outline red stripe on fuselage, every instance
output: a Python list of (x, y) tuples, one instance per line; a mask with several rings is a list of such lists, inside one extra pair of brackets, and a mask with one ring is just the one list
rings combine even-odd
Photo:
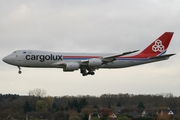
[(63, 58), (100, 58), (100, 56), (63, 56)]
[[(89, 57), (89, 59), (94, 58), (100, 58), (103, 56), (63, 56), (64, 59), (68, 59), (69, 58), (73, 59), (78, 58), (76, 59), (80, 58), (78, 59), (83, 58), (81, 59), (86, 58), (88, 59)], [(154, 56), (155, 55), (149, 55), (145, 54), (145, 55), (140, 54), (142, 55), (129, 56), (121, 57), (123, 56), (117, 57), (115, 58), (146, 58)]]

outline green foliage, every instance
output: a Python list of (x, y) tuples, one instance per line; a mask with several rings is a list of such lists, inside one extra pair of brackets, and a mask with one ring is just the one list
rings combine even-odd
[(94, 105), (93, 108), (98, 108), (98, 106), (96, 105)]
[(152, 118), (132, 118), (132, 120), (155, 120)]
[(123, 117), (118, 117), (117, 120), (132, 120), (132, 119), (126, 116), (121, 116)]
[(69, 116), (66, 112), (59, 111), (59, 112), (54, 113), (54, 120), (67, 120)]
[(29, 101), (26, 101), (24, 107), (24, 111), (25, 113), (28, 112), (32, 111), (32, 109), (29, 103)]
[(100, 120), (100, 119), (96, 117), (92, 117), (91, 120)]
[(52, 108), (55, 109), (57, 108), (57, 106), (55, 102), (52, 103)]
[(121, 107), (121, 105), (120, 101), (118, 101), (116, 106), (119, 107)]
[(77, 115), (72, 115), (74, 116), (70, 116), (68, 120), (81, 120), (81, 118)]
[(81, 109), (88, 104), (85, 98), (81, 98), (79, 101), (79, 108)]
[(88, 104), (85, 98), (81, 98), (78, 103), (77, 99), (74, 99), (72, 102), (68, 101), (68, 106), (70, 106), (70, 107), (75, 109), (79, 112), (80, 112), (82, 108)]
[(111, 104), (109, 102), (108, 104), (108, 108), (111, 108)]
[[(52, 97), (43, 97), (45, 98), (39, 97), (41, 98), (34, 96), (20, 96), (16, 95), (14, 98), (13, 95), (7, 94), (9, 95), (1, 95), (0, 98), (0, 120), (5, 120), (10, 113), (15, 119), (24, 119), (26, 112), (30, 116), (34, 116), (34, 118), (38, 118), (38, 116), (43, 116), (48, 119), (53, 120), (68, 120), (69, 116), (72, 111), (74, 111), (77, 113), (73, 116), (79, 116), (80, 115), (81, 120), (87, 120), (89, 113), (91, 113), (99, 111), (98, 107), (101, 108), (107, 108), (109, 104), (114, 111), (114, 107), (123, 105), (121, 109), (121, 113), (117, 115), (122, 115), (127, 112), (127, 118), (129, 112), (135, 111), (141, 114), (146, 105), (146, 107), (148, 111), (151, 116), (155, 117), (155, 114), (160, 106), (168, 106), (173, 111), (175, 110), (174, 120), (175, 118), (179, 120), (180, 112), (178, 105), (179, 106), (180, 106), (180, 102), (179, 97), (164, 97), (161, 95), (143, 95), (121, 94), (106, 94), (100, 97), (90, 96), (74, 96)], [(152, 120), (149, 118), (144, 118), (144, 120)], [(107, 120), (110, 118), (104, 118), (101, 119), (103, 120)], [(138, 119), (130, 118), (133, 120), (140, 120), (140, 118)], [(139, 102), (139, 100), (143, 101), (144, 102)], [(160, 109), (166, 109), (161, 107)], [(76, 112), (78, 111), (79, 113)], [(72, 114), (71, 117), (72, 119)]]
[(71, 108), (75, 108), (78, 109), (79, 105), (78, 106), (78, 102), (75, 98), (71, 103), (70, 106), (71, 104)]
[(141, 108), (144, 109), (145, 108), (144, 103), (140, 101), (137, 107), (137, 108)]
[(35, 107), (37, 111), (47, 111), (48, 110), (47, 106), (48, 108), (48, 103), (47, 105), (46, 101), (42, 100), (38, 100), (36, 103), (36, 106)]
[(83, 120), (88, 120), (89, 118), (89, 114), (85, 114), (83, 118)]
[(54, 97), (47, 96), (49, 97), (45, 97), (44, 99), (48, 105), (48, 108), (51, 108), (52, 107), (52, 103), (54, 103)]
[(108, 116), (108, 113), (104, 113), (102, 118), (100, 119), (103, 120), (107, 120)]

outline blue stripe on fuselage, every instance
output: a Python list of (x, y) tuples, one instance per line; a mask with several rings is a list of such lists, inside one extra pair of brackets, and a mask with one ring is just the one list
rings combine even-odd
[(156, 56), (161, 56), (166, 53), (167, 50), (164, 50), (163, 52)]

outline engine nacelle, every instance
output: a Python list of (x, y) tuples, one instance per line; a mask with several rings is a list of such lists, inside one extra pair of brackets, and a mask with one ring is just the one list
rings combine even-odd
[(71, 63), (67, 63), (65, 68), (63, 68), (63, 71), (66, 72), (70, 72), (76, 70), (78, 70), (80, 66), (79, 63), (69, 62)]
[(100, 67), (102, 64), (102, 60), (98, 58), (92, 58), (91, 60), (90, 58), (88, 65), (91, 67)]

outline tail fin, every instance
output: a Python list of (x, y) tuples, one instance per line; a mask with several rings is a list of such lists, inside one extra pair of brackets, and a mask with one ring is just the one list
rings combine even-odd
[(149, 56), (160, 56), (166, 52), (170, 42), (173, 35), (173, 32), (166, 32), (158, 38), (146, 48), (138, 55), (142, 56), (140, 55), (144, 56), (148, 55)]

